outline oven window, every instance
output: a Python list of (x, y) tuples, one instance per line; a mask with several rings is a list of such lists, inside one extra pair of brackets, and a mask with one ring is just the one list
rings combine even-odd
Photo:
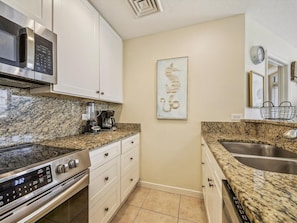
[(49, 213), (41, 219), (36, 222), (38, 223), (83, 223), (88, 222), (88, 187), (87, 187), (82, 190), (69, 199)]

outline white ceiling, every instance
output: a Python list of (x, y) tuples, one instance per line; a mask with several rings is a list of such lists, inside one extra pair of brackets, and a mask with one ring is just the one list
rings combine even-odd
[(119, 34), (124, 39), (128, 39), (182, 27), (203, 22), (245, 13), (252, 18), (286, 40), (297, 48), (297, 0), (161, 0), (163, 8), (163, 12), (137, 18), (127, 0), (89, 0), (98, 10), (101, 14)]

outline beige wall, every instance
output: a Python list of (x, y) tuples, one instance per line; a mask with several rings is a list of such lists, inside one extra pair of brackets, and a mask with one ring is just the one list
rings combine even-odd
[[(244, 27), (245, 19), (243, 15), (237, 16), (162, 33), (124, 41), (124, 72), (125, 100), (120, 117), (120, 122), (132, 122), (141, 123), (141, 180), (159, 184), (183, 188), (192, 190), (201, 191), (201, 164), (200, 137), (200, 122), (207, 120), (231, 120), (231, 114), (243, 114), (244, 110), (244, 39)], [(156, 115), (156, 60), (177, 57), (188, 56), (188, 120), (157, 120)]]

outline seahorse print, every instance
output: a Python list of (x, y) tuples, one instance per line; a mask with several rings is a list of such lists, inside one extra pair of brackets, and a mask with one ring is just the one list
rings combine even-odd
[(180, 71), (179, 69), (175, 68), (173, 63), (171, 63), (166, 69), (165, 73), (167, 77), (171, 82), (170, 86), (166, 85), (166, 90), (167, 94), (173, 93), (174, 94), (179, 90), (180, 86), (180, 82), (178, 76), (174, 74), (175, 72)]
[(181, 86), (179, 79), (177, 75), (174, 74), (179, 71), (181, 71), (179, 69), (175, 68), (173, 63), (171, 63), (166, 69), (165, 73), (166, 77), (171, 81), (170, 85), (166, 84), (166, 92), (168, 95), (168, 104), (166, 104), (166, 100), (164, 97), (160, 98), (160, 102), (163, 103), (162, 110), (165, 112), (169, 112), (173, 109), (176, 109), (180, 107), (180, 104), (178, 100), (174, 100), (174, 97), (180, 88), (180, 84)]

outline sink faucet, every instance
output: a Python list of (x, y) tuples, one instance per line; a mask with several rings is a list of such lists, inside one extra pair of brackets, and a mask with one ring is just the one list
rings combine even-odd
[(289, 139), (296, 139), (297, 137), (297, 129), (292, 129), (287, 131), (283, 134), (284, 138)]

